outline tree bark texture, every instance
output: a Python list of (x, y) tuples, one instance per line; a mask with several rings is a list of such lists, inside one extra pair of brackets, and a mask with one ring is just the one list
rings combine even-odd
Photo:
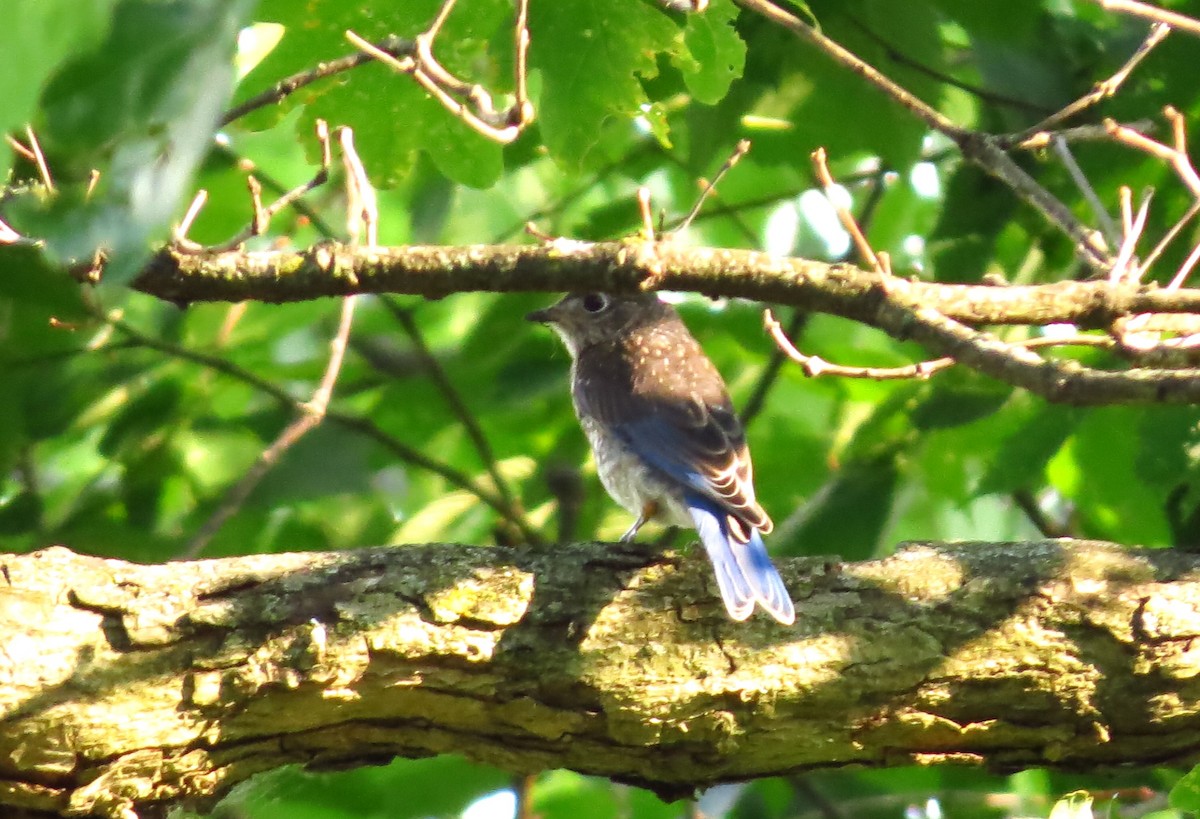
[(201, 805), (257, 772), (285, 765), (346, 766), (454, 751), (516, 773), (563, 767), (649, 787), (670, 798), (710, 784), (853, 763), (877, 766), (943, 761), (1084, 769), (1120, 764), (1192, 763), (1200, 754), (1200, 555), (1063, 540), (1026, 543), (910, 544), (891, 558), (856, 564), (813, 558), (779, 561), (799, 611), (796, 626), (785, 628), (762, 616), (742, 624), (727, 620), (703, 556), (594, 543), (525, 550), (436, 544), (141, 565), (83, 556), (61, 547), (0, 558), (0, 814), (147, 817), (179, 802)]

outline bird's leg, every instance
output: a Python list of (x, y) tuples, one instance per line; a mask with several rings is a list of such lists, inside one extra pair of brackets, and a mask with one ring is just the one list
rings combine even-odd
[(647, 501), (643, 506), (641, 513), (628, 530), (623, 535), (620, 539), (621, 542), (631, 542), (641, 527), (656, 515), (659, 510), (659, 504), (655, 501)]

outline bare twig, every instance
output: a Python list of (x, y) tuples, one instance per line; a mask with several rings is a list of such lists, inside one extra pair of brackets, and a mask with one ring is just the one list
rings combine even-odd
[(706, 199), (715, 191), (716, 187), (727, 172), (750, 151), (751, 144), (749, 140), (743, 139), (737, 143), (734, 150), (721, 166), (711, 181), (705, 184), (700, 195), (689, 212), (673, 230), (675, 232), (686, 230), (700, 212)]
[(364, 167), (354, 146), (353, 133), (350, 128), (343, 127), (338, 129), (338, 136), (346, 177), (347, 206), (346, 211), (347, 234), (350, 238), (350, 247), (357, 247), (364, 232), (367, 246), (375, 246), (377, 242), (378, 207), (376, 193), (368, 178)]
[[(782, 346), (776, 345), (741, 413), (742, 423), (747, 426), (759, 415), (765, 406), (767, 396), (777, 380), (787, 356)], [(787, 338), (795, 338), (803, 329), (810, 315), (803, 311), (795, 310), (784, 332)]]
[(1171, 165), (1183, 183), (1196, 198), (1200, 199), (1200, 176), (1193, 167), (1186, 151), (1186, 145), (1180, 146), (1179, 113), (1169, 108), (1164, 111), (1175, 127), (1176, 147), (1167, 146), (1110, 119), (1105, 120), (1105, 125), (1114, 139), (1165, 161)]
[(6, 133), (4, 136), (7, 143), (16, 153), (29, 162), (36, 164), (37, 160), (35, 153), (10, 134)]
[(1125, 282), (1132, 283), (1140, 280), (1143, 269), (1136, 261), (1135, 254), (1136, 246), (1144, 229), (1152, 195), (1148, 191), (1144, 196), (1135, 217), (1131, 212), (1132, 194), (1128, 187), (1122, 185), (1121, 190), (1123, 237), (1109, 277), (1110, 281), (1115, 284)]
[(974, 162), (1008, 186), (1015, 194), (1037, 210), (1051, 223), (1071, 238), (1080, 257), (1094, 270), (1106, 272), (1110, 266), (1109, 254), (1101, 238), (1092, 230), (1081, 223), (1068, 208), (1007, 156), (996, 137), (962, 128), (854, 54), (789, 12), (767, 0), (735, 0), (738, 4), (788, 29), (820, 50), (836, 62), (864, 79), (929, 127), (945, 135), (957, 144), (964, 157)]
[(645, 239), (652, 242), (656, 240), (656, 234), (651, 206), (651, 195), (650, 190), (646, 187), (642, 186), (637, 189), (636, 194), (638, 206), (638, 211), (642, 221), (642, 231)]
[[(350, 294), (342, 299), (338, 328), (330, 342), (330, 355), (322, 378), (308, 401), (297, 405), (298, 415), (260, 455), (256, 462), (231, 489), (214, 512), (189, 542), (182, 555), (184, 559), (195, 559), (228, 520), (240, 510), (253, 490), (291, 447), (325, 419), (332, 395), (345, 355), (357, 297)], [(352, 132), (344, 127), (339, 133), (343, 160), (347, 167), (348, 222), (360, 221), (365, 224), (367, 236), (373, 241), (376, 234), (374, 195), (353, 145)], [(258, 185), (254, 182), (251, 189), (255, 204), (255, 217), (252, 229), (258, 232), (265, 231), (269, 219), (261, 205)], [(322, 121), (318, 126), (318, 133), (324, 147), (328, 142), (327, 130)], [(352, 225), (350, 232), (352, 245), (357, 245), (359, 230)], [(322, 158), (329, 159), (327, 147)], [(328, 173), (327, 164), (321, 173)]]
[(826, 152), (823, 147), (818, 147), (811, 156), (816, 175), (828, 201), (835, 211), (843, 227), (850, 235), (863, 263), (875, 271), (882, 272), (883, 268), (879, 259), (867, 240), (858, 223), (848, 209), (838, 203), (832, 193), (835, 182), (828, 168)]
[(194, 559), (200, 556), (207, 545), (228, 520), (240, 510), (251, 493), (271, 469), (278, 464), (284, 453), (325, 418), (334, 383), (340, 369), (352, 319), (355, 296), (343, 298), (338, 330), (331, 341), (331, 353), (323, 378), (309, 401), (293, 405), (299, 412), (297, 416), (259, 457), (236, 484), (228, 491), (215, 511), (197, 531), (180, 555), (180, 559)]
[(283, 209), (292, 205), (310, 191), (328, 182), (331, 155), (327, 123), (319, 119), (315, 123), (315, 132), (321, 148), (321, 166), (311, 179), (281, 195), (271, 205), (264, 207), (261, 201), (261, 186), (255, 177), (249, 175), (247, 183), (251, 195), (252, 205), (252, 218), (248, 226), (237, 234), (216, 247), (206, 248), (190, 242), (180, 245), (179, 250), (187, 253), (208, 252), (223, 252), (238, 248), (250, 238), (265, 233), (272, 218)]
[(1120, 232), (1104, 205), (1076, 161), (1065, 140), (1055, 135), (1049, 142), (1075, 184), (1091, 207), (1102, 232), (1110, 246), (1119, 246), (1121, 242)]
[(0, 244), (16, 244), (23, 241), (24, 237), (18, 232), (2, 220), (0, 220)]
[(449, 378), (445, 370), (429, 348), (410, 310), (401, 307), (392, 300), (386, 298), (381, 301), (401, 325), (413, 346), (424, 370), (441, 393), (452, 411), (459, 419), (500, 495), (512, 510), (519, 509), (519, 505), (499, 468), (497, 458), (479, 422)]
[[(430, 457), (420, 450), (401, 441), (383, 430), (370, 419), (331, 408), (326, 414), (327, 420), (362, 434), (384, 447), (401, 461), (440, 477), (452, 485), (467, 492), (491, 508), (512, 525), (519, 528), (524, 524), (523, 518), (506, 505), (502, 498), (495, 492), (454, 467)], [(299, 412), (302, 404), (283, 388), (235, 364), (224, 357), (206, 354), (144, 334), (114, 315), (110, 316), (98, 315), (102, 320), (127, 339), (118, 346), (150, 349), (222, 374), (248, 385), (270, 397), (284, 408)], [(527, 538), (537, 538), (537, 532), (521, 530)]]
[[(763, 315), (764, 327), (779, 347), (786, 355), (801, 366), (809, 377), (817, 377), (825, 375), (877, 380), (927, 379), (934, 374), (960, 363), (949, 356), (898, 367), (889, 368), (844, 366), (831, 363), (815, 355), (806, 355), (796, 348), (770, 309), (765, 309)], [(1116, 348), (1116, 342), (1111, 338), (1104, 336), (1075, 335), (1068, 337), (1038, 337), (1006, 343), (1012, 346), (1028, 350), (1053, 347), (1080, 346), (1108, 349)]]
[(1157, 7), (1135, 0), (1094, 0), (1098, 5), (1107, 10), (1119, 12), (1164, 24), (1196, 36), (1200, 36), (1200, 21), (1182, 14)]
[(365, 40), (351, 30), (346, 32), (347, 39), (362, 51), (399, 72), (409, 74), (449, 111), (482, 136), (500, 143), (508, 143), (515, 139), (533, 118), (533, 109), (526, 88), (527, 67), (525, 63), (529, 43), (528, 22), (528, 0), (518, 0), (515, 36), (517, 63), (515, 70), (517, 88), (513, 105), (502, 111), (496, 110), (492, 97), (482, 86), (465, 82), (444, 68), (433, 54), (434, 41), (458, 0), (443, 0), (438, 12), (428, 29), (415, 37), (412, 49), (403, 55), (392, 54)]
[(1132, 72), (1158, 44), (1162, 42), (1170, 32), (1170, 26), (1161, 23), (1151, 26), (1151, 30), (1135, 51), (1115, 73), (1103, 81), (1097, 82), (1089, 92), (1033, 126), (1019, 133), (1007, 138), (1011, 144), (1025, 143), (1040, 134), (1050, 131), (1077, 114), (1114, 95)]
[[(1166, 247), (1177, 237), (1179, 233), (1200, 211), (1200, 198), (1193, 203), (1179, 220), (1166, 232), (1153, 249), (1146, 257), (1142, 264), (1143, 270), (1148, 270), (1161, 254)], [(1172, 288), (1181, 286), (1182, 282), (1177, 285), (1173, 283)]]
[(187, 240), (187, 234), (196, 218), (206, 202), (208, 197), (207, 190), (201, 189), (196, 193), (183, 218), (173, 232), (172, 241), (178, 246), (186, 245), (197, 248), (201, 247)]
[[(1061, 140), (1069, 144), (1084, 142), (1109, 142), (1112, 138), (1107, 129), (1101, 124), (1088, 124), (1052, 131), (1040, 131), (1020, 141), (1016, 141), (1012, 138), (1020, 135), (1004, 135), (998, 138), (998, 144), (1005, 147), (1009, 146), (1023, 150), (1042, 150), (1049, 147), (1054, 140)], [(1148, 134), (1154, 130), (1154, 123), (1146, 119), (1125, 122), (1124, 126), (1140, 133)]]
[[(346, 71), (376, 60), (373, 55), (361, 50), (350, 55), (337, 59), (322, 62), (315, 68), (292, 75), (278, 82), (274, 86), (227, 111), (220, 120), (220, 125), (226, 125), (257, 109), (278, 103), (294, 92), (314, 82)], [(387, 37), (374, 44), (378, 51), (397, 57), (411, 53), (414, 47), (413, 41), (394, 37)]]
[(1011, 497), (1021, 511), (1042, 536), (1048, 538), (1057, 538), (1072, 537), (1077, 535), (1070, 527), (1051, 520), (1041, 508), (1033, 494), (1027, 489), (1018, 489), (1012, 493)]
[(39, 174), (46, 189), (49, 193), (54, 193), (56, 189), (48, 166), (35, 133), (31, 126), (27, 125), (25, 128), (26, 135), (29, 142), (30, 149), (34, 156), (34, 160), (38, 169)]

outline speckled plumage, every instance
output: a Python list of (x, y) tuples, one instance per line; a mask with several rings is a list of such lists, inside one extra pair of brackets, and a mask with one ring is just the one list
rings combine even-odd
[(726, 608), (733, 619), (747, 619), (757, 603), (783, 624), (795, 621), (793, 604), (761, 541), (761, 534), (771, 531), (772, 521), (755, 499), (751, 460), (742, 429), (720, 375), (673, 309), (652, 294), (619, 297), (594, 293), (570, 294), (552, 307), (529, 314), (529, 319), (549, 323), (562, 338), (572, 356), (572, 393), (575, 410), (595, 455), (599, 476), (609, 495), (638, 518), (624, 538), (630, 539), (647, 519), (655, 516), (671, 524), (696, 528), (712, 562)]

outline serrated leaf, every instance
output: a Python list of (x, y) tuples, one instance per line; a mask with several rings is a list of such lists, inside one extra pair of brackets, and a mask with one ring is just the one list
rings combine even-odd
[(548, 3), (532, 4), (529, 23), (532, 40), (530, 64), (542, 74), (542, 91), (538, 106), (541, 131), (551, 154), (570, 168), (577, 169), (585, 164), (590, 150), (596, 143), (603, 123), (612, 116), (636, 117), (648, 99), (638, 77), (652, 77), (657, 73), (656, 54), (672, 49), (678, 30), (668, 16), (641, 0), (611, 0), (605, 4), (585, 0), (558, 0)]
[(678, 66), (689, 89), (697, 101), (710, 105), (715, 104), (725, 97), (733, 81), (741, 77), (745, 65), (746, 45), (733, 26), (737, 16), (737, 9), (730, 0), (715, 0), (703, 14), (688, 15), (686, 28), (683, 35), (686, 52), (678, 54), (673, 58)]
[[(315, 162), (320, 153), (312, 134), (312, 122), (318, 118), (354, 129), (355, 143), (372, 183), (381, 188), (393, 187), (412, 170), (418, 151), (425, 151), (446, 177), (480, 188), (494, 183), (503, 169), (501, 146), (477, 133), (424, 91), (413, 79), (382, 65), (365, 65), (341, 82), (318, 83), (266, 110), (255, 113), (239, 121), (243, 126), (259, 128), (274, 124), (281, 114), (304, 105), (304, 113), (297, 121), (297, 133)], [(428, 26), (439, 8), (437, 0), (403, 0), (374, 6), (322, 0), (299, 4), (285, 0), (267, 0), (259, 10), (260, 17), (285, 26), (285, 38), (251, 75), (238, 97), (242, 99), (293, 73), (310, 68), (314, 59), (338, 57), (353, 51), (344, 34), (348, 29), (371, 41), (387, 35), (412, 36)], [(512, 80), (499, 69), (509, 64), (505, 51), (511, 47), (498, 34), (512, 26), (512, 6), (502, 0), (477, 0), (451, 14), (433, 50), (446, 69), (492, 90), (506, 90)]]

